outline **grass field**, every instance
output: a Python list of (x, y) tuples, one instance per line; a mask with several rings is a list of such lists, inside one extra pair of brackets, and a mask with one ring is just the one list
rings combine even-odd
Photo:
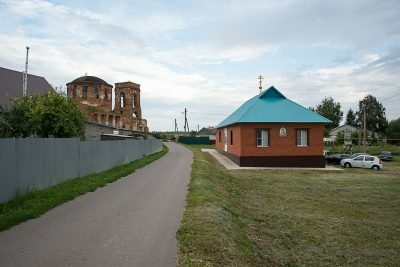
[(385, 163), (385, 170), (375, 171), (367, 169), (348, 169), (338, 172), (290, 170), (226, 170), (207, 153), (202, 153), (199, 146), (191, 146), (194, 156), (191, 182), (182, 224), (177, 235), (180, 247), (179, 264), (185, 266), (334, 266), (342, 265), (361, 266), (399, 266), (400, 259), (400, 162)]
[(163, 144), (163, 150), (161, 151), (124, 165), (118, 166), (104, 172), (92, 174), (87, 176), (69, 180), (49, 188), (28, 193), (17, 197), (12, 200), (2, 204), (0, 204), (0, 231), (5, 230), (13, 226), (29, 219), (35, 218), (49, 210), (63, 203), (73, 199), (78, 196), (91, 191), (95, 191), (97, 188), (102, 187), (109, 183), (113, 182), (133, 172), (137, 169), (141, 168), (160, 158), (168, 152), (168, 148)]

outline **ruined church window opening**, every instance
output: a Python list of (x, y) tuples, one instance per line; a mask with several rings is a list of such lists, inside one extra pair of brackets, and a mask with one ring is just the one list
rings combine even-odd
[(124, 93), (121, 93), (120, 98), (120, 107), (123, 108), (125, 107), (125, 97)]
[(99, 99), (99, 91), (97, 86), (95, 86), (94, 89), (94, 95), (96, 99)]
[(82, 98), (86, 100), (87, 99), (88, 87), (86, 86), (84, 86), (82, 92)]
[(105, 95), (104, 99), (107, 100), (108, 98), (108, 93), (106, 88), (105, 91)]

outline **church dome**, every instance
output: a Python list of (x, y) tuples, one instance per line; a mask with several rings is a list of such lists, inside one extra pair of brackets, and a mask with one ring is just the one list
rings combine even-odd
[(99, 78), (94, 76), (85, 76), (87, 75), (80, 77), (67, 84), (67, 85), (72, 84), (90, 84), (99, 85), (104, 84), (110, 86), (112, 86), (102, 79)]

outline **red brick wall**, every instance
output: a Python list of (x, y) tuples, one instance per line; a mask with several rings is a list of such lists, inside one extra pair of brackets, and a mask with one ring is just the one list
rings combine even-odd
[(215, 144), (215, 148), (219, 150), (223, 150), (224, 149), (223, 144), (223, 128), (219, 128), (218, 130), (217, 128), (216, 137)]
[[(74, 98), (72, 93), (75, 86), (76, 90), (76, 95), (74, 99), (83, 110), (88, 113), (94, 112), (101, 113), (107, 113), (111, 112), (112, 106), (112, 86), (104, 85), (105, 84), (99, 85), (94, 85), (90, 83), (79, 83), (75, 84), (69, 84), (67, 87), (67, 93), (68, 97)], [(83, 99), (83, 87), (85, 86), (88, 88), (87, 99)], [(96, 98), (94, 92), (94, 87), (98, 87), (99, 97), (100, 98)], [(107, 90), (107, 99), (105, 93)]]
[[(323, 124), (317, 123), (244, 123), (227, 127), (228, 131), (228, 151), (226, 152), (239, 156), (299, 156), (303, 155), (310, 156), (318, 156), (323, 155)], [(270, 130), (269, 139), (269, 147), (263, 147), (261, 148), (256, 146), (256, 129), (259, 129), (266, 128)], [(308, 137), (309, 143), (307, 147), (300, 147), (296, 146), (296, 129), (308, 129), (309, 136)], [(222, 127), (217, 130), (216, 143), (216, 149), (224, 150), (224, 131)], [(279, 137), (279, 130), (283, 125), (287, 130), (287, 137)], [(233, 145), (230, 145), (230, 131), (233, 130), (234, 141)], [(219, 139), (219, 131), (221, 131), (221, 143)]]
[[(285, 156), (292, 155), (290, 156), (307, 155), (323, 155), (323, 124), (307, 123), (253, 123), (249, 124), (242, 124), (241, 131), (241, 141), (242, 147), (240, 156)], [(256, 146), (256, 128), (269, 128), (270, 134), (269, 147), (261, 148)], [(300, 147), (296, 146), (296, 129), (303, 128), (309, 129), (309, 145), (306, 147)], [(287, 137), (279, 137), (279, 130), (283, 125), (287, 130)]]
[[(227, 152), (233, 154), (238, 155), (239, 157), (241, 149), (240, 143), (241, 139), (241, 127), (242, 126), (238, 125), (227, 126)], [(224, 151), (224, 128), (221, 128), (217, 130), (216, 138), (216, 142), (215, 144), (216, 148)], [(233, 142), (231, 145), (231, 132), (233, 135)], [(221, 132), (221, 140), (219, 137), (219, 132)]]

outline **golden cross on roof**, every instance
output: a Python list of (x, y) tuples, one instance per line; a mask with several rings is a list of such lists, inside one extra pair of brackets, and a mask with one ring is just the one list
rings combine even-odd
[(258, 77), (257, 78), (259, 81), (259, 87), (260, 93), (261, 95), (262, 89), (262, 80), (264, 79), (261, 75)]

